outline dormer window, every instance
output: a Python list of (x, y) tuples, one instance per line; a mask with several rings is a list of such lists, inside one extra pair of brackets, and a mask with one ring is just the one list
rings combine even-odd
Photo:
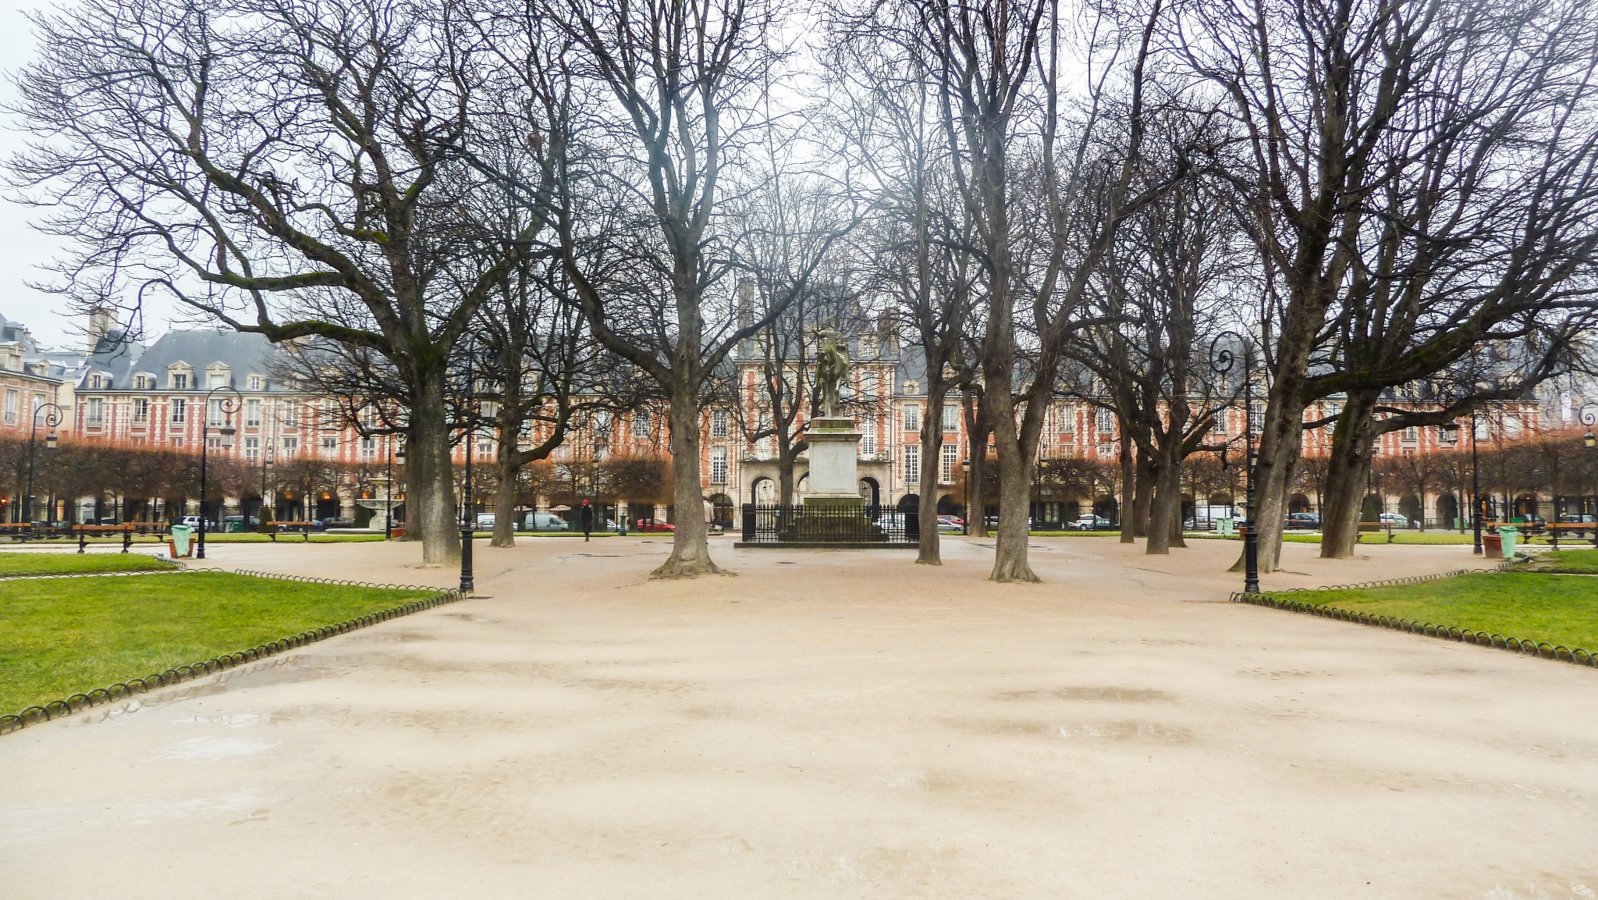
[(218, 363), (214, 363), (206, 369), (206, 387), (212, 389), (220, 387), (229, 386), (231, 381), (229, 368)]
[(259, 374), (250, 374), (247, 379), (247, 389), (251, 391), (260, 391), (264, 389), (264, 379)]
[(169, 383), (171, 390), (184, 391), (190, 390), (192, 386), (192, 370), (186, 366), (175, 366), (168, 369)]
[(154, 388), (155, 379), (153, 375), (141, 373), (137, 374), (133, 377), (133, 387), (138, 390), (150, 390)]
[(105, 386), (105, 378), (102, 374), (96, 373), (89, 376), (89, 388), (95, 390), (103, 389)]

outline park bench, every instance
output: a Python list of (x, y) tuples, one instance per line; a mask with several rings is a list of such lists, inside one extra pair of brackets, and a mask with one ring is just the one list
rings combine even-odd
[(292, 532), (297, 531), (302, 534), (303, 540), (307, 543), (313, 527), (318, 523), (310, 521), (279, 521), (274, 523), (269, 535), (272, 541), (276, 542), (278, 534), (285, 531)]
[(80, 554), (85, 553), (88, 541), (92, 537), (112, 537), (121, 534), (122, 542), (122, 553), (128, 553), (132, 543), (132, 537), (139, 528), (132, 524), (122, 524), (118, 525), (72, 525), (70, 531), (78, 536), (78, 550)]
[(38, 536), (31, 523), (0, 523), (0, 535), (8, 537), (13, 541), (23, 542)]

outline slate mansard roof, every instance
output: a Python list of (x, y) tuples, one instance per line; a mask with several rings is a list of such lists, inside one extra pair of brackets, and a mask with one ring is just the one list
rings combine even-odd
[(97, 373), (109, 376), (108, 390), (132, 390), (135, 374), (153, 375), (157, 390), (168, 389), (167, 373), (175, 367), (192, 370), (191, 390), (209, 386), (208, 370), (219, 364), (228, 370), (227, 386), (244, 389), (248, 375), (258, 375), (265, 379), (266, 389), (272, 391), (290, 390), (281, 380), (271, 378), (282, 352), (263, 335), (226, 331), (178, 331), (165, 334), (140, 353), (134, 345), (124, 343), (116, 347), (101, 347), (85, 366), (82, 378)]

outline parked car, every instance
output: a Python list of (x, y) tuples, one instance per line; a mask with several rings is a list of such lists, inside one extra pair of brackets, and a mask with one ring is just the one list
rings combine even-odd
[(569, 523), (552, 513), (544, 512), (528, 512), (522, 522), (522, 529), (528, 531), (566, 531), (571, 529)]
[(1099, 531), (1112, 529), (1114, 525), (1109, 519), (1096, 515), (1084, 515), (1071, 522), (1068, 526), (1070, 530), (1085, 531)]
[(1284, 527), (1288, 529), (1319, 529), (1321, 525), (1321, 519), (1317, 514), (1301, 512), (1299, 513), (1290, 513), (1285, 516)]
[(490, 513), (479, 513), (476, 519), (476, 529), (481, 530), (492, 530), (495, 526), (497, 519), (496, 514)]
[(636, 521), (634, 530), (641, 532), (674, 532), (675, 528), (673, 524), (652, 519), (643, 518)]
[(1398, 513), (1381, 513), (1378, 520), (1381, 526), (1385, 528), (1388, 527), (1400, 529), (1411, 527), (1407, 517)]
[(355, 519), (347, 517), (325, 517), (319, 521), (323, 529), (334, 528), (351, 528), (355, 527)]
[[(997, 528), (999, 524), (999, 518), (996, 516), (989, 516), (985, 519), (987, 527), (991, 530)], [(1027, 522), (1027, 526), (1029, 531), (1036, 527), (1032, 517), (1028, 517)]]
[(1559, 523), (1565, 527), (1561, 529), (1564, 533), (1576, 536), (1584, 536), (1587, 531), (1598, 525), (1598, 518), (1591, 514), (1566, 513), (1559, 516)]
[(942, 515), (938, 516), (938, 531), (941, 533), (962, 533), (964, 530), (964, 521), (956, 516)]
[[(197, 529), (201, 527), (201, 516), (190, 515), (181, 517), (177, 524)], [(215, 530), (216, 524), (213, 520), (206, 519), (204, 522), (204, 526), (207, 531)]]

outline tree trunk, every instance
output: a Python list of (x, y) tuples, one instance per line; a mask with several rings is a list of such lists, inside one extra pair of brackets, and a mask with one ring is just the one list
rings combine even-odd
[[(515, 520), (516, 480), (518, 471), (514, 431), (508, 432), (501, 424), (496, 459), (496, 472), (498, 480), (495, 502), (495, 522), (490, 543), (492, 547), (514, 547)], [(506, 437), (509, 432), (508, 442)]]
[(796, 453), (790, 448), (783, 448), (778, 451), (777, 462), (779, 493), (778, 491), (779, 505), (783, 507), (791, 507), (795, 505), (795, 481), (794, 474)]
[(700, 481), (700, 441), (698, 396), (692, 386), (678, 385), (672, 392), (669, 411), (673, 490), (675, 516), (672, 552), (666, 561), (651, 574), (657, 578), (693, 577), (706, 574), (718, 574), (721, 570), (711, 561), (708, 551), (708, 532)]
[(1328, 460), (1325, 497), (1322, 512), (1322, 540), (1320, 554), (1322, 558), (1345, 559), (1355, 556), (1366, 479), (1370, 466), (1370, 448), (1375, 427), (1371, 417), (1377, 397), (1375, 393), (1362, 391), (1350, 393), (1335, 426)]
[(458, 562), (460, 554), (459, 524), (456, 515), (452, 465), (441, 374), (417, 377), (417, 397), (411, 412), (407, 443), (408, 520), (423, 541), (423, 565), (444, 565)]
[(1167, 555), (1171, 546), (1184, 546), (1181, 531), (1181, 467), (1178, 459), (1180, 439), (1179, 434), (1159, 448), (1160, 456), (1154, 472), (1154, 481), (1147, 528), (1146, 555)]
[[(1302, 445), (1302, 424), (1309, 356), (1324, 315), (1325, 304), (1311, 297), (1294, 297), (1282, 324), (1276, 354), (1275, 377), (1271, 383), (1257, 458), (1256, 479), (1256, 508), (1249, 513), (1257, 534), (1258, 570), (1263, 574), (1277, 571), (1289, 490)], [(1232, 569), (1239, 572), (1245, 565), (1244, 553)], [(1244, 428), (1251, 428), (1250, 417), (1245, 410)]]
[(1133, 532), (1136, 537), (1148, 537), (1152, 532), (1151, 513), (1158, 479), (1160, 462), (1157, 457), (1151, 458), (1139, 450), (1134, 456), (1134, 485), (1132, 499), (1133, 523)]
[(917, 564), (941, 566), (940, 536), (937, 518), (937, 479), (942, 442), (942, 409), (947, 390), (941, 377), (929, 377), (926, 413), (923, 418), (920, 436), (921, 468), (918, 487), (919, 499), (919, 524)]
[(1120, 431), (1118, 460), (1121, 477), (1121, 488), (1118, 499), (1120, 518), (1120, 533), (1119, 538), (1121, 543), (1135, 543), (1137, 528), (1137, 473), (1127, 426), (1122, 422)]
[(985, 364), (986, 386), (984, 401), (992, 404), (991, 422), (998, 450), (999, 484), (999, 519), (995, 564), (989, 579), (998, 582), (1041, 582), (1028, 563), (1028, 522), (1032, 483), (1032, 456), (1023, 450), (1017, 427), (1008, 361), (1002, 366)]

